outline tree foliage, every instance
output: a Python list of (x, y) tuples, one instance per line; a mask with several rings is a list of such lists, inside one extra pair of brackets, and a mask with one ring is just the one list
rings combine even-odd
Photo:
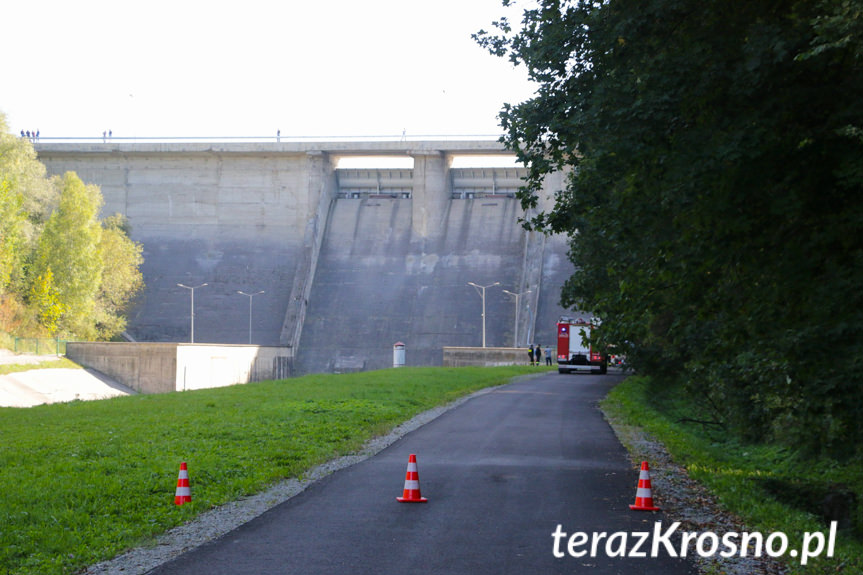
[(60, 201), (58, 207), (50, 216), (40, 237), (31, 273), (36, 277), (43, 276), (47, 270), (53, 271), (54, 285), (58, 292), (60, 301), (66, 306), (66, 312), (60, 321), (60, 327), (65, 332), (91, 339), (96, 336), (92, 320), (94, 314), (96, 297), (101, 283), (104, 263), (100, 247), (102, 230), (97, 217), (103, 200), (97, 187), (85, 185), (74, 173), (68, 172), (62, 178)]
[[(110, 339), (125, 330), (125, 313), (144, 284), (139, 269), (142, 262), (141, 246), (129, 239), (128, 225), (121, 216), (112, 216), (100, 222), (99, 215), (103, 200), (99, 187), (84, 184), (72, 171), (61, 177), (46, 178), (46, 169), (38, 160), (31, 142), (8, 133), (4, 115), (0, 114), (0, 297), (0, 304), (12, 312), (0, 314), (8, 323), (20, 326), (35, 323), (50, 334), (87, 339)], [(29, 317), (20, 317), (23, 309), (29, 311)]]
[(497, 22), (497, 34), (479, 32), (476, 39), (493, 53), (526, 66), (539, 88), (533, 100), (505, 106), (500, 115), (506, 142), (529, 167), (530, 178), (519, 196), (525, 209), (536, 208), (541, 181), (550, 171), (567, 170), (570, 177), (552, 209), (531, 217), (527, 225), (571, 235), (571, 257), (578, 270), (563, 289), (562, 304), (592, 310), (603, 320), (595, 339), (624, 349), (636, 370), (684, 382), (732, 429), (751, 439), (778, 437), (795, 445), (837, 453), (861, 443), (863, 336), (863, 111), (863, 0), (721, 2), (710, 0), (608, 0), (603, 2), (542, 0), (525, 12), (519, 30), (503, 19)]
[(35, 152), (29, 142), (15, 137), (8, 132), (5, 116), (0, 113), (0, 295), (10, 290), (19, 290), (23, 288), (26, 257), (34, 248), (40, 226), (53, 208), (56, 200), (56, 193), (51, 183), (45, 176), (45, 167), (36, 160)]
[(109, 338), (124, 331), (126, 327), (125, 313), (136, 295), (143, 289), (143, 276), (139, 268), (143, 262), (142, 246), (130, 240), (128, 236), (128, 223), (123, 216), (116, 214), (102, 221), (102, 230), (99, 248), (105, 262), (110, 262), (111, 273), (103, 273), (102, 280), (95, 304), (95, 325), (99, 338)]
[(61, 302), (60, 293), (56, 286), (51, 268), (49, 267), (33, 280), (30, 291), (30, 300), (36, 309), (38, 319), (51, 335), (55, 335), (59, 328), (59, 322), (68, 307)]
[(7, 290), (13, 279), (13, 270), (21, 268), (20, 261), (23, 251), (21, 247), (23, 239), (24, 215), (22, 208), (23, 199), (20, 193), (13, 190), (8, 180), (0, 180), (0, 295)]

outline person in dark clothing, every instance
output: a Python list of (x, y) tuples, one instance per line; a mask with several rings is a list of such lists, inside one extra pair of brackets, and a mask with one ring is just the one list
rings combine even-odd
[(538, 344), (535, 349), (534, 353), (535, 359), (535, 365), (539, 366), (541, 364), (542, 350), (540, 345)]
[(529, 361), (530, 365), (534, 365), (534, 349), (532, 344), (531, 344), (528, 350)]

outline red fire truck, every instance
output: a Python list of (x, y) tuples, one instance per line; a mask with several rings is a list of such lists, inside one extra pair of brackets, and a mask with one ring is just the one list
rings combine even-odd
[(593, 350), (590, 344), (584, 344), (584, 336), (595, 326), (591, 322), (581, 318), (561, 317), (557, 324), (557, 357), (559, 373), (570, 373), (574, 371), (581, 371), (602, 374), (607, 374), (607, 356), (600, 352)]

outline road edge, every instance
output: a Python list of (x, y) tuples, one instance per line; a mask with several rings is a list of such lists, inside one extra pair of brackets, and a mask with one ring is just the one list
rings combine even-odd
[(283, 480), (255, 495), (240, 499), (207, 511), (190, 521), (174, 528), (157, 537), (153, 543), (129, 550), (109, 560), (89, 566), (81, 575), (107, 575), (120, 572), (126, 575), (143, 575), (181, 555), (195, 548), (224, 535), (299, 494), (311, 485), (334, 472), (348, 467), (370, 458), (408, 434), (473, 398), (489, 393), (510, 384), (544, 375), (540, 373), (517, 376), (503, 384), (482, 389), (443, 405), (427, 410), (396, 426), (386, 435), (370, 439), (356, 453), (336, 458), (311, 469), (301, 477)]
[[(604, 409), (599, 401), (597, 407), (628, 453), (634, 470), (638, 469), (642, 461), (648, 461), (654, 501), (663, 511), (664, 517), (681, 523), (680, 531), (721, 533), (750, 531), (741, 519), (723, 508), (714, 494), (701, 483), (691, 478), (685, 468), (676, 462), (663, 444), (640, 427), (623, 422)], [(766, 556), (760, 557), (749, 556), (724, 558), (715, 555), (708, 558), (695, 556), (695, 563), (700, 573), (707, 575), (722, 573), (726, 575), (748, 575), (755, 573), (766, 575), (784, 575), (788, 569), (782, 564)], [(633, 498), (637, 484), (633, 483)], [(632, 477), (637, 477), (637, 470)]]

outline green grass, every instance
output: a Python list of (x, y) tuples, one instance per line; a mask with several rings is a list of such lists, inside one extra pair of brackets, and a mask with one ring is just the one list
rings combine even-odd
[(27, 371), (37, 369), (72, 368), (70, 369), (81, 368), (81, 366), (65, 358), (57, 358), (59, 359), (45, 361), (33, 364), (0, 364), (0, 375), (4, 375), (12, 373)]
[(750, 530), (767, 534), (778, 530), (788, 536), (791, 548), (802, 540), (804, 532), (822, 531), (826, 534), (828, 526), (809, 506), (816, 506), (823, 490), (832, 484), (841, 484), (856, 494), (857, 505), (854, 511), (854, 527), (840, 532), (834, 558), (820, 557), (804, 567), (785, 556), (792, 573), (821, 574), (840, 572), (844, 574), (863, 574), (863, 461), (858, 459), (843, 463), (830, 460), (804, 460), (785, 448), (773, 445), (746, 445), (731, 439), (719, 427), (682, 421), (682, 415), (698, 413), (698, 406), (691, 403), (691, 397), (672, 389), (663, 390), (642, 377), (632, 377), (616, 387), (601, 404), (606, 415), (617, 424), (640, 427), (663, 444), (676, 462), (686, 468), (690, 476), (708, 487), (718, 498), (723, 507), (742, 518)]
[[(129, 396), (97, 401), (47, 405), (24, 409), (0, 407), (0, 573), (70, 573), (152, 540), (157, 535), (213, 507), (256, 492), (281, 479), (298, 476), (318, 464), (356, 450), (368, 439), (385, 433), (416, 414), (482, 388), (501, 384), (518, 375), (537, 372), (530, 365), (496, 368), (404, 368), (345, 375), (317, 375), (278, 381), (161, 395)], [(182, 506), (173, 505), (179, 463), (188, 462), (193, 502)]]

